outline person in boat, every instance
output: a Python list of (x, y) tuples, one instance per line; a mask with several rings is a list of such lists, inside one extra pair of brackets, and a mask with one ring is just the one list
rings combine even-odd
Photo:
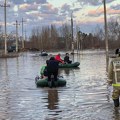
[[(40, 71), (41, 78), (46, 78), (48, 76), (47, 69), (47, 65), (43, 65)], [(47, 61), (46, 60), (46, 62), (47, 62)]]
[(55, 85), (57, 85), (57, 78), (58, 74), (59, 62), (57, 60), (56, 61), (54, 57), (51, 57), (50, 60), (47, 60), (47, 67), (48, 81), (48, 85), (51, 86), (51, 78), (52, 74), (54, 77)]
[(45, 52), (45, 50), (40, 51), (43, 52)]
[(108, 69), (109, 67), (108, 72), (108, 79), (109, 77), (108, 83), (113, 86), (112, 96), (113, 102), (114, 100), (114, 105), (115, 107), (119, 107), (119, 103), (120, 89), (120, 51), (118, 50), (115, 51), (116, 56), (113, 58), (112, 59), (110, 63)]
[(56, 60), (60, 63), (64, 64), (64, 62), (61, 58), (61, 56), (62, 55), (58, 54), (55, 56), (55, 60)]
[(41, 54), (46, 54), (47, 53), (44, 49), (43, 51), (42, 49)]
[(115, 51), (115, 54), (120, 54), (120, 49), (117, 48)]
[(64, 62), (67, 64), (71, 64), (72, 62), (73, 61), (69, 60), (69, 53), (66, 53), (65, 57), (64, 58)]

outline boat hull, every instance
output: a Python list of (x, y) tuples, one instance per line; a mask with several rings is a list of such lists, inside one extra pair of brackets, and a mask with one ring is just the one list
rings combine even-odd
[[(35, 80), (36, 86), (39, 87), (49, 87), (48, 82), (48, 78), (47, 77), (42, 79), (40, 77), (36, 77)], [(57, 82), (57, 86), (55, 84), (53, 80), (52, 82), (52, 87), (57, 87), (62, 87), (66, 85), (66, 80), (61, 77), (59, 78), (58, 78)]]
[(67, 64), (59, 64), (59, 68), (72, 68), (77, 67), (81, 64), (78, 62), (73, 62), (75, 63)]
[(40, 56), (48, 56), (48, 54), (46, 53), (41, 53)]

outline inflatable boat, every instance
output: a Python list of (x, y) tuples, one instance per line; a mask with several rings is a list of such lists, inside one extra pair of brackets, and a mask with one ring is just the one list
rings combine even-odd
[[(35, 79), (35, 83), (37, 87), (50, 87), (48, 83), (48, 78), (47, 77), (43, 78), (40, 78), (38, 75)], [(62, 77), (58, 77), (58, 79), (56, 83), (55, 84), (54, 80), (52, 80), (51, 85), (51, 87), (62, 87), (66, 85), (66, 80)]]
[(59, 64), (59, 68), (72, 68), (77, 67), (81, 64), (78, 62), (73, 62), (75, 63), (67, 64)]
[(48, 56), (48, 53), (46, 52), (41, 52), (40, 56)]

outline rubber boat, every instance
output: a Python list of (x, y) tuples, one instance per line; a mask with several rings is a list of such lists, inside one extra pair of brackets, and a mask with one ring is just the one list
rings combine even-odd
[[(49, 87), (48, 82), (48, 78), (47, 77), (43, 78), (40, 78), (38, 75), (35, 79), (35, 83), (37, 87)], [(53, 79), (52, 81), (52, 87), (62, 87), (66, 85), (66, 80), (62, 77), (58, 77), (57, 84), (56, 86)]]
[(72, 68), (77, 67), (81, 64), (78, 62), (73, 62), (75, 63), (67, 64), (59, 64), (59, 68)]
[(46, 52), (41, 52), (40, 56), (48, 56), (48, 53)]

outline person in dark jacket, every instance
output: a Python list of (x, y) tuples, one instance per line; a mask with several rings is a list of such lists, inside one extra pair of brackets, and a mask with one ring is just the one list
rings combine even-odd
[(69, 53), (66, 53), (66, 56), (64, 58), (64, 62), (70, 64), (73, 62), (70, 60), (69, 59)]
[(47, 67), (48, 81), (48, 85), (51, 86), (51, 75), (55, 76), (54, 77), (55, 84), (56, 82), (57, 84), (57, 80), (58, 72), (59, 62), (54, 59), (56, 58), (52, 57), (51, 56), (50, 60), (47, 61)]
[(115, 54), (119, 54), (117, 55), (120, 56), (120, 49), (117, 48), (115, 51)]

